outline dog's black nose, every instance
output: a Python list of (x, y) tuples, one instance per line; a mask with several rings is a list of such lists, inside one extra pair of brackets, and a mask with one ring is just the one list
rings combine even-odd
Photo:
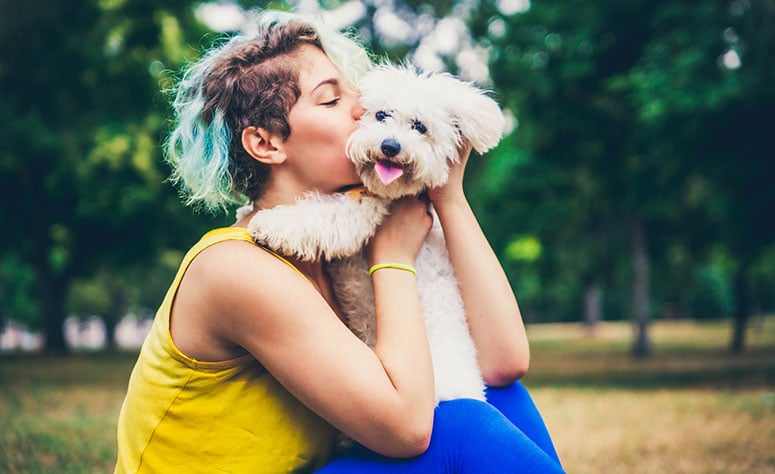
[(399, 142), (393, 139), (385, 139), (381, 145), (381, 151), (388, 157), (393, 157), (399, 154), (401, 150), (401, 146)]

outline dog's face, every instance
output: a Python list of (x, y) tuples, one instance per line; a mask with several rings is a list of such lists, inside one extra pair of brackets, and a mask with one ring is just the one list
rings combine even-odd
[(450, 163), (459, 159), (458, 148), (464, 140), (469, 140), (477, 151), (481, 153), (496, 145), (503, 131), (503, 116), (497, 104), (478, 89), (447, 74), (424, 74), (407, 67), (381, 66), (363, 77), (360, 83), (362, 104), (366, 110), (361, 120), (359, 129), (349, 138), (346, 152), (354, 163), (363, 183), (372, 193), (392, 199), (422, 192), (425, 188), (443, 185), (447, 181)]

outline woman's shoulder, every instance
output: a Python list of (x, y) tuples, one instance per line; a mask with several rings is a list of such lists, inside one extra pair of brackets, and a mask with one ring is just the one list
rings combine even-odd
[[(245, 278), (256, 278), (262, 275), (276, 275), (279, 279), (286, 275), (293, 275), (295, 269), (292, 265), (269, 250), (258, 245), (253, 242), (242, 239), (226, 239), (212, 244), (203, 250), (191, 263), (188, 273), (199, 278), (209, 281), (213, 284), (224, 283), (244, 282)], [(277, 271), (283, 268), (288, 268), (293, 272)]]
[(192, 259), (180, 283), (172, 310), (171, 333), (175, 342), (187, 356), (202, 360), (220, 360), (245, 351), (236, 348), (239, 341), (239, 333), (252, 322), (258, 321), (271, 314), (276, 302), (277, 295), (290, 288), (294, 298), (305, 298), (308, 290), (300, 282), (304, 280), (286, 263), (253, 242), (242, 239), (219, 239), (209, 243)]

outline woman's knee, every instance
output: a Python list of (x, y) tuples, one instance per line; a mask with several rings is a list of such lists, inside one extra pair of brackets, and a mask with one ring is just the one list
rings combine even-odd
[[(499, 410), (489, 403), (470, 399), (460, 399), (440, 403), (437, 409), (431, 443), (431, 449), (437, 450), (442, 446), (450, 448), (445, 457), (449, 460), (449, 464), (459, 468), (456, 472), (477, 472), (488, 473), (511, 472), (541, 473), (562, 472), (559, 462), (542, 448)], [(525, 390), (515, 386), (514, 390)]]
[(433, 435), (447, 432), (458, 433), (462, 436), (470, 435), (474, 431), (488, 432), (511, 424), (508, 420), (499, 410), (489, 403), (472, 399), (457, 399), (441, 402), (436, 409), (434, 420)]
[(502, 413), (521, 431), (542, 448), (545, 452), (559, 463), (559, 458), (548, 430), (542, 416), (529, 393), (522, 383), (518, 381), (513, 384), (505, 387), (487, 389), (488, 402)]

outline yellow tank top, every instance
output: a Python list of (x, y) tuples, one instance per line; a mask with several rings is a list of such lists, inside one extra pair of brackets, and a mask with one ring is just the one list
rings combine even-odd
[(184, 273), (195, 256), (211, 245), (228, 240), (241, 240), (253, 242), (248, 232), (241, 228), (222, 228), (207, 233), (187, 254), (156, 315), (152, 328), (143, 345), (130, 377), (127, 394), (120, 412), (117, 431), (118, 451), (116, 473), (270, 473), (288, 473), (311, 472), (324, 464), (333, 452), (335, 430), (293, 397), (250, 354), (233, 359), (216, 362), (203, 362), (192, 359), (180, 352), (173, 343), (169, 329), (171, 306)]

